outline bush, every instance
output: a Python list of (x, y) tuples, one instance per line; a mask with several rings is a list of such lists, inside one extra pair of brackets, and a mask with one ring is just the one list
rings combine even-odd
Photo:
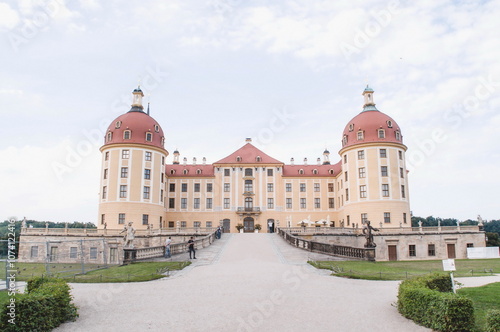
[(500, 310), (493, 309), (488, 311), (486, 317), (487, 324), (486, 325), (486, 332), (500, 332)]
[(405, 317), (411, 319), (417, 323), (437, 331), (471, 331), (474, 327), (474, 313), (473, 304), (471, 300), (465, 297), (450, 293), (451, 288), (451, 278), (447, 275), (434, 275), (419, 277), (407, 280), (401, 283), (398, 294), (398, 311)]
[(75, 320), (78, 315), (76, 306), (71, 303), (72, 298), (70, 294), (70, 289), (67, 283), (61, 279), (41, 278), (34, 278), (28, 282), (27, 293), (15, 295), (15, 324), (8, 321), (14, 317), (9, 316), (9, 312), (13, 312), (9, 306), (10, 301), (2, 305), (0, 309), (0, 331), (50, 331), (64, 322), (70, 320)]

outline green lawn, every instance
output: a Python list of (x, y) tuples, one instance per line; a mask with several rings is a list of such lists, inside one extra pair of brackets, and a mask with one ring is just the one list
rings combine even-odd
[[(442, 260), (434, 260), (432, 261), (402, 261), (380, 262), (358, 261), (320, 261), (308, 262), (312, 265), (318, 268), (333, 270), (335, 276), (360, 279), (381, 280), (402, 280), (413, 276), (437, 272), (443, 272)], [(458, 277), (492, 275), (490, 274), (500, 273), (500, 259), (481, 259), (473, 260), (465, 259), (463, 260), (455, 260), (457, 270), (453, 274)]]
[[(189, 262), (143, 262), (139, 263), (134, 263), (124, 266), (112, 266), (108, 268), (104, 268), (96, 264), (86, 264), (84, 267), (85, 274), (82, 274), (82, 266), (79, 264), (50, 264), (48, 267), (51, 275), (66, 279), (70, 282), (128, 282), (152, 280), (164, 277), (162, 273), (167, 270), (179, 270), (190, 264)], [(26, 281), (34, 277), (47, 275), (46, 267), (46, 263), (15, 263), (15, 267), (18, 271), (16, 275), (16, 281)], [(4, 279), (5, 263), (0, 261), (0, 279)]]
[(472, 299), (474, 305), (474, 309), (476, 324), (478, 331), (484, 331), (486, 327), (486, 321), (485, 317), (488, 310), (491, 309), (500, 309), (500, 282), (498, 282), (479, 287), (469, 288), (465, 288), (458, 290), (458, 294), (466, 296)]

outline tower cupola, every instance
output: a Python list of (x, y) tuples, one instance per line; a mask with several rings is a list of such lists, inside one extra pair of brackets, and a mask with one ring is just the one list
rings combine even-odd
[(144, 108), (142, 104), (142, 99), (144, 96), (143, 92), (140, 87), (139, 85), (138, 88), (134, 89), (133, 94), (132, 107), (131, 112), (132, 110), (139, 111), (143, 111)]

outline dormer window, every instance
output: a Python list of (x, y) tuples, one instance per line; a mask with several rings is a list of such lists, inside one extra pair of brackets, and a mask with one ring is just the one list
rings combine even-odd
[(170, 172), (171, 175), (175, 174), (175, 170), (173, 169), (171, 169)]
[(381, 139), (385, 138), (385, 130), (383, 129), (379, 129), (378, 132), (378, 138), (383, 138)]
[(395, 132), (396, 138), (396, 140), (399, 140), (397, 141), (401, 140), (401, 135), (399, 131), (397, 131)]
[(237, 162), (241, 162), (241, 157), (239, 156), (237, 156), (236, 159)]
[(362, 140), (364, 139), (364, 135), (363, 131), (358, 131), (357, 134), (357, 138), (358, 140)]
[(159, 130), (159, 126), (155, 124), (154, 126), (155, 132), (157, 132), (158, 134)]
[(146, 135), (146, 141), (151, 142), (152, 140), (153, 134), (149, 132), (147, 132)]
[(123, 134), (123, 139), (126, 139), (127, 140), (131, 138), (131, 131), (129, 130), (125, 130)]
[(107, 136), (107, 140), (109, 143), (112, 139), (112, 132), (108, 132)]
[(115, 124), (115, 128), (117, 129), (120, 128), (121, 124), (121, 121), (117, 121)]
[(300, 175), (303, 175), (304, 174), (304, 170), (302, 169), (300, 169), (299, 172)]
[(196, 174), (199, 174), (197, 175), (201, 174), (202, 174), (202, 173), (201, 169), (197, 169)]
[(161, 145), (163, 148), (165, 141), (165, 137), (162, 137), (161, 140)]
[(313, 172), (313, 174), (318, 174), (318, 170), (316, 169), (314, 169)]
[(259, 156), (257, 156), (256, 159), (257, 162), (261, 162), (261, 157)]
[(390, 120), (388, 120), (387, 123), (388, 128), (392, 128), (393, 126), (392, 121)]
[(351, 133), (354, 129), (354, 124), (350, 124), (349, 126), (349, 130)]
[(184, 175), (188, 174), (188, 170), (186, 169), (184, 169), (183, 172)]
[(343, 146), (345, 146), (347, 144), (348, 140), (347, 135), (344, 135), (342, 142)]
[(332, 169), (330, 169), (329, 172), (330, 175), (333, 175), (334, 174), (334, 170)]

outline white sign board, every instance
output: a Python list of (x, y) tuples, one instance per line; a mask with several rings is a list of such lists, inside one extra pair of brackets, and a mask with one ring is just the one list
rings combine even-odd
[(442, 260), (443, 264), (443, 270), (446, 271), (456, 271), (455, 262), (455, 260), (453, 259), (448, 259), (446, 260)]
[(500, 258), (500, 252), (499, 247), (478, 247), (474, 248), (467, 248), (467, 258), (472, 259), (493, 258)]

